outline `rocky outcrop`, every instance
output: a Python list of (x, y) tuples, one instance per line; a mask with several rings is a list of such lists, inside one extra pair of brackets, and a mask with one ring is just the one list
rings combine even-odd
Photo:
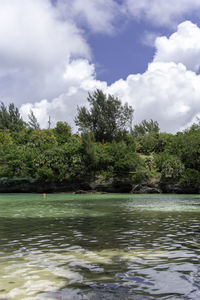
[(35, 179), (27, 178), (25, 179), (0, 179), (0, 193), (50, 193), (69, 192), (73, 192), (79, 190), (89, 190), (90, 186), (88, 185), (87, 181), (82, 182), (78, 180), (71, 181), (67, 180), (57, 181), (58, 182), (52, 181), (43, 181)]
[(162, 191), (158, 186), (146, 185), (143, 184), (139, 184), (134, 186), (133, 187), (131, 191), (131, 193), (138, 194), (142, 194), (151, 193), (149, 194), (158, 193), (162, 193)]
[(132, 187), (132, 181), (128, 178), (124, 178), (117, 177), (113, 178), (105, 179), (101, 180), (101, 178), (97, 178), (94, 180), (89, 183), (91, 190), (93, 190), (110, 193), (128, 193), (131, 191)]
[(167, 184), (162, 183), (161, 186), (161, 190), (162, 188), (163, 193), (167, 193), (184, 194), (196, 194), (200, 193), (200, 189), (193, 187), (186, 187), (176, 184), (174, 184), (170, 183), (172, 184), (167, 183)]
[(193, 194), (200, 193), (200, 189), (196, 188), (188, 187), (184, 187), (180, 185), (173, 183), (160, 183), (158, 182), (142, 184), (135, 184), (130, 178), (120, 177), (113, 177), (106, 179), (100, 176), (95, 178), (87, 177), (89, 178), (77, 178), (72, 180), (52, 181), (43, 181), (29, 178), (23, 179), (9, 179), (5, 178), (0, 180), (0, 193), (58, 193), (62, 192), (85, 193), (131, 193), (135, 194), (160, 193)]

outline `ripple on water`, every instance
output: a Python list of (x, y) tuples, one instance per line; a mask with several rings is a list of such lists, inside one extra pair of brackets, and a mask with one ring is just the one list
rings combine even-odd
[[(188, 198), (171, 197), (162, 199), (150, 197), (151, 203), (147, 197), (137, 197), (118, 199), (102, 199), (97, 201), (93, 199), (74, 200), (50, 201), (50, 210), (47, 203), (36, 208), (26, 207), (26, 201), (17, 211), (15, 218), (12, 209), (8, 207), (5, 214), (1, 219), (0, 254), (0, 270), (1, 274), (0, 289), (0, 298), (15, 299), (76, 299), (110, 299), (132, 299), (137, 300), (162, 299), (193, 300), (200, 299), (200, 274), (199, 263), (200, 259), (199, 238), (200, 211), (198, 205), (199, 199), (191, 198), (190, 205), (186, 204)], [(17, 202), (19, 207), (21, 202)]]

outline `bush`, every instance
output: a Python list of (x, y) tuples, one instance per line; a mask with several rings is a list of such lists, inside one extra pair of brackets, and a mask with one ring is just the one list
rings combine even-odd
[(187, 188), (194, 188), (198, 190), (200, 189), (200, 172), (196, 171), (198, 170), (188, 168), (188, 169), (185, 170), (180, 180), (180, 184)]

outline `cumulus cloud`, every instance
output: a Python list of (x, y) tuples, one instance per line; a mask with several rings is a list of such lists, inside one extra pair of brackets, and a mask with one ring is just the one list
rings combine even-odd
[[(144, 119), (153, 119), (158, 121), (162, 131), (168, 131), (175, 132), (190, 125), (200, 112), (200, 76), (193, 71), (196, 67), (198, 63), (198, 57), (200, 58), (199, 46), (196, 42), (196, 37), (199, 33), (200, 29), (195, 25), (189, 22), (186, 22), (179, 25), (177, 32), (168, 39), (163, 37), (156, 40), (156, 54), (154, 60), (149, 65), (147, 70), (142, 74), (133, 74), (128, 76), (126, 80), (121, 79), (109, 86), (104, 82), (97, 81), (95, 75), (95, 66), (91, 64), (85, 59), (78, 59), (74, 60), (67, 66), (63, 76), (66, 83), (66, 91), (52, 100), (43, 100), (34, 104), (27, 104), (22, 106), (21, 110), (23, 114), (27, 114), (30, 108), (32, 109), (43, 126), (46, 126), (49, 114), (55, 122), (58, 120), (66, 120), (73, 126), (73, 120), (76, 114), (77, 105), (87, 105), (87, 94), (97, 88), (101, 89), (106, 93), (112, 94), (120, 98), (123, 103), (128, 102), (135, 110), (135, 114), (134, 123), (140, 122)], [(173, 43), (173, 47), (161, 47), (160, 44), (163, 38), (167, 44)], [(188, 50), (187, 44), (192, 45), (192, 51)], [(191, 42), (188, 42), (188, 36), (187, 31), (188, 29)], [(193, 52), (198, 54), (193, 61)], [(194, 30), (194, 35), (189, 31)], [(181, 39), (181, 43), (177, 42)], [(174, 54), (179, 53), (179, 56)]]
[(168, 63), (164, 62), (152, 62), (149, 66), (146, 72), (142, 74), (131, 75), (130, 74), (126, 80), (121, 80), (116, 82), (108, 88), (108, 91), (113, 94), (117, 95), (125, 102), (127, 102), (135, 108), (135, 115), (134, 122), (137, 123), (144, 119), (153, 119), (158, 121), (162, 130), (165, 131), (176, 132), (182, 127), (187, 126), (200, 110), (200, 77), (193, 72), (187, 70), (183, 64), (177, 64), (172, 62)]
[[(154, 60), (149, 65), (147, 70), (142, 74), (133, 74), (128, 76), (126, 80), (119, 80), (108, 87), (106, 82), (96, 81), (95, 65), (90, 62), (91, 55), (90, 49), (84, 36), (84, 32), (79, 30), (75, 21), (78, 17), (80, 22), (86, 22), (92, 31), (109, 33), (113, 31), (114, 18), (112, 13), (116, 8), (116, 15), (122, 7), (113, 0), (79, 1), (81, 0), (65, 1), (59, 0), (57, 5), (53, 6), (49, 0), (0, 0), (0, 96), (2, 100), (10, 97), (9, 101), (14, 99), (16, 105), (23, 103), (20, 110), (25, 119), (32, 108), (42, 127), (47, 127), (49, 115), (53, 125), (59, 120), (68, 121), (72, 126), (78, 105), (87, 105), (87, 94), (100, 87), (105, 93), (114, 94), (124, 102), (128, 102), (135, 110), (135, 123), (152, 118), (160, 123), (161, 129), (174, 132), (186, 126), (200, 113), (200, 76), (194, 72), (199, 69), (200, 53), (200, 29), (190, 22), (185, 22), (179, 25), (177, 31), (168, 38), (164, 37), (157, 38), (155, 43), (156, 49)], [(152, 0), (149, 8), (150, 1), (144, 0), (136, 1), (126, 0), (132, 14), (139, 18), (143, 12), (147, 18), (155, 18), (159, 23), (162, 18), (165, 25), (178, 15), (178, 6), (182, 5), (180, 15), (186, 12), (186, 7), (190, 13), (193, 7), (200, 8), (200, 2), (192, 0), (160, 1), (159, 7), (155, 6), (158, 1)], [(63, 2), (70, 4), (62, 9), (68, 8), (70, 12), (61, 15)], [(174, 12), (170, 13), (169, 5), (173, 6)], [(166, 15), (161, 17), (161, 6)]]
[(72, 0), (57, 0), (57, 6), (62, 14), (64, 19), (66, 18), (70, 18), (82, 25), (86, 25), (91, 31), (96, 32), (111, 33), (115, 31), (114, 25), (116, 21), (116, 18), (120, 17), (123, 12), (122, 6), (118, 4), (115, 0), (76, 0), (70, 1)]
[(127, 10), (127, 13), (137, 19), (145, 19), (153, 24), (157, 26), (175, 26), (178, 22), (182, 21), (183, 17), (187, 16), (200, 10), (200, 0), (175, 0), (177, 1), (171, 0), (132, 0), (125, 0), (125, 6)]
[(188, 71), (184, 65), (171, 62), (152, 62), (145, 73), (129, 75), (126, 80), (119, 80), (109, 86), (104, 82), (97, 81), (93, 72), (93, 66), (87, 65), (86, 61), (73, 61), (70, 67), (76, 70), (84, 65), (84, 67), (91, 71), (90, 75), (85, 71), (86, 77), (80, 81), (79, 75), (77, 78), (69, 76), (68, 80), (72, 80), (69, 91), (50, 101), (43, 100), (34, 104), (29, 103), (22, 106), (20, 111), (25, 118), (30, 110), (32, 109), (43, 127), (47, 127), (48, 118), (50, 114), (53, 126), (59, 120), (67, 121), (74, 127), (74, 120), (77, 110), (77, 106), (87, 105), (87, 99), (88, 91), (92, 92), (97, 88), (102, 89), (105, 93), (114, 95), (120, 98), (123, 103), (128, 102), (135, 110), (134, 123), (138, 123), (145, 119), (153, 119), (158, 121), (162, 131), (176, 132), (181, 128), (187, 127), (200, 111), (200, 76), (191, 71)]
[(96, 88), (106, 91), (107, 87), (106, 82), (96, 80), (95, 76), (95, 69), (94, 65), (89, 63), (86, 59), (79, 59), (75, 60), (72, 60), (70, 64), (67, 67), (63, 75), (65, 82), (65, 92), (54, 98), (50, 100), (46, 99), (33, 103), (26, 103), (21, 106), (20, 111), (22, 115), (24, 120), (28, 120), (27, 118), (31, 109), (37, 118), (42, 127), (47, 127), (48, 125), (49, 115), (51, 118), (52, 126), (56, 126), (55, 125), (57, 121), (67, 121), (74, 129), (74, 119), (76, 115), (77, 111), (77, 106), (88, 105), (87, 100), (88, 92), (93, 92)]
[(157, 50), (153, 61), (168, 62), (172, 61), (177, 63), (181, 62), (189, 69), (194, 71), (198, 71), (200, 66), (200, 28), (196, 25), (189, 21), (185, 21), (178, 26), (177, 32), (173, 33), (169, 38), (165, 37), (160, 37), (156, 39), (155, 45)]
[(82, 33), (72, 22), (65, 20), (61, 20), (57, 8), (52, 6), (49, 0), (13, 0), (9, 1), (5, 0), (1, 0), (0, 7), (0, 82), (1, 90), (0, 95), (2, 100), (8, 95), (16, 100), (17, 104), (21, 101), (39, 99), (44, 96), (51, 96), (55, 95), (64, 89), (65, 82), (63, 78), (63, 73), (70, 58), (80, 56), (90, 58), (90, 49), (83, 37)]

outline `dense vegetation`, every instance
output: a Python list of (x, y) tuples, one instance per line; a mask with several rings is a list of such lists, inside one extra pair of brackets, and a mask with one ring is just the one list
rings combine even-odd
[(12, 103), (7, 107), (2, 103), (0, 107), (0, 178), (34, 178), (44, 181), (80, 180), (87, 177), (103, 179), (114, 178), (129, 178), (135, 184), (168, 184), (179, 185), (185, 188), (191, 188), (198, 193), (200, 189), (200, 124), (199, 120), (188, 129), (177, 134), (161, 133), (157, 122), (152, 120), (145, 120), (132, 127), (133, 109), (126, 104), (122, 105), (120, 100), (111, 96), (106, 96), (102, 91), (98, 90), (88, 96), (89, 108), (79, 106), (75, 123), (79, 129), (79, 134), (73, 134), (70, 126), (65, 122), (57, 122), (55, 128), (49, 129), (42, 129), (32, 111), (29, 113), (29, 123), (23, 121), (17, 108)]

